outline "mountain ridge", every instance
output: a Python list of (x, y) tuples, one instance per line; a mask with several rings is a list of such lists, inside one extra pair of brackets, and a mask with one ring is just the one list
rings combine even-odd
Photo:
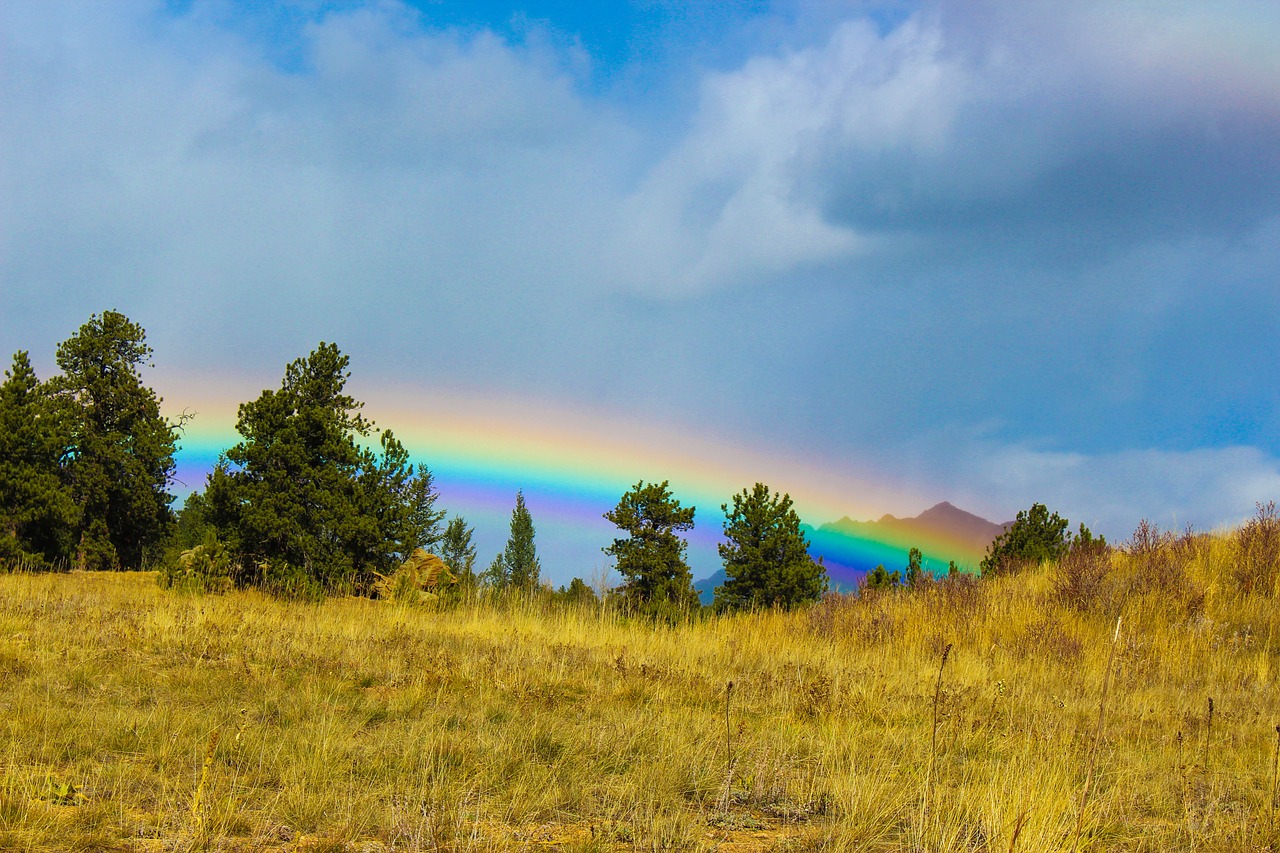
[(1006, 530), (1012, 522), (996, 523), (959, 508), (947, 501), (942, 501), (913, 517), (900, 519), (888, 513), (876, 521), (855, 521), (846, 516), (837, 521), (820, 525), (817, 529), (873, 539), (878, 532), (889, 532), (896, 535), (892, 538), (915, 533), (942, 537), (953, 540), (955, 545), (963, 546), (965, 551), (983, 554), (994, 539)]
[[(811, 557), (824, 559), (833, 590), (848, 591), (856, 587), (862, 576), (877, 565), (883, 565), (891, 571), (905, 567), (909, 550), (918, 547), (924, 556), (923, 567), (934, 574), (945, 573), (952, 560), (964, 570), (975, 571), (992, 541), (1007, 529), (1012, 522), (996, 523), (957, 507), (948, 501), (941, 501), (913, 517), (898, 518), (888, 513), (875, 521), (857, 521), (845, 516), (817, 527), (802, 523), (801, 528), (809, 540)], [(710, 603), (715, 587), (724, 583), (726, 577), (723, 568), (693, 584), (703, 602)]]

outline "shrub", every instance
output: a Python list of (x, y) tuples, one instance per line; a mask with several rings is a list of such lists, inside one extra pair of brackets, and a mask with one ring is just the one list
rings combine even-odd
[(1245, 592), (1274, 592), (1280, 568), (1280, 520), (1274, 500), (1265, 504), (1257, 503), (1255, 515), (1241, 528), (1235, 538), (1235, 553), (1234, 575), (1237, 585)]
[(163, 588), (190, 592), (209, 593), (222, 593), (232, 588), (232, 559), (229, 551), (210, 529), (200, 544), (181, 552), (177, 557), (163, 562), (157, 580)]
[(1060, 604), (1082, 611), (1094, 609), (1100, 606), (1104, 609), (1111, 610), (1114, 604), (1115, 585), (1111, 570), (1112, 550), (1103, 539), (1078, 541), (1055, 563), (1052, 573), (1053, 598)]
[(1205, 591), (1188, 573), (1188, 565), (1196, 556), (1195, 537), (1189, 528), (1180, 538), (1169, 531), (1161, 531), (1157, 526), (1144, 519), (1140, 522), (1133, 535), (1124, 547), (1127, 563), (1123, 588), (1125, 594), (1154, 595), (1163, 603), (1188, 615), (1198, 612), (1203, 606)]

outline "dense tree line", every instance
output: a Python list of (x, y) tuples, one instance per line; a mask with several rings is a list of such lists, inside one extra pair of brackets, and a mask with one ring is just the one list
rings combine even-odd
[[(286, 365), (281, 385), (238, 407), (239, 441), (223, 453), (201, 490), (190, 494), (180, 514), (170, 511), (174, 456), (183, 425), (160, 414), (160, 400), (140, 376), (153, 357), (142, 328), (116, 310), (95, 315), (55, 350), (60, 375), (41, 382), (26, 351), (16, 352), (0, 391), (0, 561), (38, 568), (135, 569), (156, 561), (167, 583), (192, 582), (204, 588), (253, 585), (288, 594), (315, 595), (337, 590), (367, 594), (391, 588), (386, 581), (402, 565), (424, 566), (426, 553), (448, 572), (429, 572), (433, 583), (447, 574), (452, 594), (527, 594), (543, 588), (533, 520), (522, 491), (516, 493), (507, 544), (484, 572), (476, 573), (473, 531), (459, 515), (445, 523), (430, 469), (416, 464), (390, 429), (380, 430), (360, 413), (364, 405), (347, 393), (349, 358), (328, 342)], [(757, 482), (722, 504), (724, 541), (718, 546), (727, 579), (713, 594), (719, 610), (801, 605), (819, 599), (829, 587), (822, 561), (813, 559), (791, 498)], [(700, 607), (685, 555), (697, 508), (682, 506), (668, 484), (639, 481), (604, 515), (620, 532), (604, 549), (624, 581), (612, 595), (630, 612), (661, 619), (676, 619)], [(1106, 548), (1083, 526), (1073, 535), (1066, 520), (1036, 503), (993, 543), (980, 569), (984, 575), (1005, 573), (1088, 549)], [(868, 590), (929, 584), (920, 550), (912, 548), (904, 573), (877, 567), (863, 583)], [(598, 602), (597, 592), (578, 577), (554, 595), (561, 601)]]

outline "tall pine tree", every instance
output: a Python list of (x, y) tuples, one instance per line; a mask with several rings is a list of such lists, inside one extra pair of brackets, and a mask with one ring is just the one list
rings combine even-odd
[(625, 579), (624, 596), (633, 607), (656, 614), (672, 614), (697, 605), (697, 595), (692, 585), (690, 568), (685, 561), (687, 541), (677, 534), (694, 528), (695, 507), (683, 507), (671, 494), (667, 481), (657, 484), (647, 484), (641, 481), (623, 495), (615, 508), (603, 515), (628, 536), (617, 539), (602, 551), (615, 558), (618, 572)]
[(499, 559), (507, 583), (511, 588), (522, 591), (529, 591), (537, 588), (540, 583), (540, 563), (536, 553), (534, 524), (526, 506), (522, 491), (518, 490), (510, 524), (509, 539)]
[(79, 514), (70, 490), (64, 460), (70, 443), (68, 410), (51, 395), (48, 386), (39, 382), (24, 350), (13, 355), (13, 363), (0, 390), (0, 560), (21, 561), (44, 568), (69, 566), (74, 553), (75, 535)]
[(230, 449), (207, 481), (204, 514), (239, 557), (238, 582), (259, 583), (281, 591), (312, 594), (331, 589), (364, 590), (371, 586), (375, 572), (388, 574), (417, 547), (431, 547), (439, 538), (439, 523), (445, 513), (435, 509), (436, 495), (429, 470), (411, 464), (407, 451), (389, 430), (378, 433), (378, 452), (363, 443), (376, 431), (360, 412), (363, 405), (345, 392), (349, 359), (333, 344), (321, 343), (311, 354), (288, 364), (281, 387), (240, 406), (237, 428), (243, 439)]
[(84, 569), (141, 568), (145, 553), (160, 541), (171, 518), (169, 485), (173, 475), (177, 427), (160, 414), (160, 398), (142, 382), (139, 367), (149, 366), (152, 353), (141, 326), (115, 310), (92, 316), (73, 336), (58, 346), (56, 356), (62, 375), (49, 383), (71, 412), (68, 471), (72, 493), (80, 511), (76, 562)]

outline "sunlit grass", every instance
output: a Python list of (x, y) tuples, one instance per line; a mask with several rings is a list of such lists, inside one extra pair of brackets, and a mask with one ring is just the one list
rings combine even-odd
[[(594, 609), (555, 608), (539, 602), (434, 610), (359, 599), (292, 604), (249, 592), (197, 597), (164, 592), (149, 574), (0, 574), (0, 702), (5, 730), (0, 756), (0, 849), (293, 850), (717, 849), (838, 850), (1045, 851), (1070, 850), (1098, 722), (1100, 693), (1117, 614), (1124, 616), (1079, 849), (1149, 851), (1275, 849), (1271, 791), (1277, 721), (1276, 601), (1270, 593), (1237, 591), (1233, 539), (1219, 536), (1183, 550), (1185, 589), (1148, 589), (1077, 610), (1057, 604), (1051, 571), (857, 600), (832, 600), (807, 611), (720, 617), (666, 629)], [(954, 644), (937, 696), (936, 754), (933, 735), (940, 655)], [(1121, 580), (1134, 568), (1118, 554), (1111, 573)], [(1216, 703), (1211, 738), (1206, 738), (1208, 698)], [(726, 736), (731, 736), (735, 767), (728, 775)], [(734, 689), (725, 733), (725, 685)]]

